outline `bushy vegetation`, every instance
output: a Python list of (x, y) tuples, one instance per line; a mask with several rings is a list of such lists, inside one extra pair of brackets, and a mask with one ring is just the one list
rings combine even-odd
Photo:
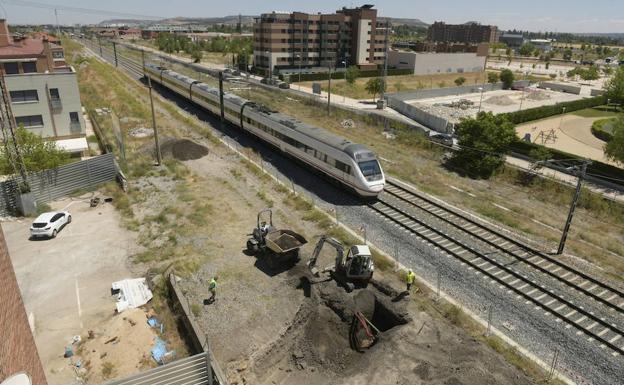
[(503, 88), (505, 89), (509, 89), (512, 87), (514, 80), (514, 74), (511, 70), (507, 69), (503, 69), (499, 75), (500, 79), (503, 84)]
[[(301, 82), (306, 81), (327, 80), (329, 75), (325, 72), (323, 73), (301, 74)], [(388, 69), (386, 73), (390, 76), (397, 75), (409, 75), (413, 74), (413, 71), (409, 69)], [(360, 70), (358, 76), (359, 77), (376, 77), (380, 75), (380, 70)], [(331, 79), (344, 79), (344, 72), (338, 72), (334, 71), (331, 75)], [(279, 78), (284, 80), (284, 75), (280, 73)], [(299, 80), (298, 74), (296, 77), (297, 81)], [(295, 80), (292, 76), (290, 80)]]
[(249, 58), (253, 51), (252, 42), (251, 38), (246, 37), (229, 40), (222, 37), (216, 37), (209, 40), (205, 40), (194, 42), (186, 36), (182, 35), (166, 33), (160, 33), (155, 40), (156, 45), (158, 49), (167, 53), (175, 53), (184, 52), (190, 55), (197, 62), (201, 60), (203, 56), (203, 51), (212, 52), (219, 52), (225, 54), (233, 54), (235, 62), (242, 66), (247, 66), (250, 62)]
[[(44, 141), (39, 135), (35, 134), (20, 126), (16, 131), (17, 146), (21, 155), (27, 172), (35, 172), (43, 170), (56, 168), (68, 162), (69, 160), (69, 154), (64, 150), (57, 147), (54, 141)], [(0, 171), (3, 175), (14, 174), (16, 171), (6, 155), (6, 146), (0, 146)]]
[(587, 108), (594, 107), (605, 104), (607, 99), (603, 96), (599, 96), (597, 97), (589, 98), (566, 102), (559, 103), (552, 105), (543, 106), (509, 113), (501, 114), (508, 118), (512, 123), (518, 124), (553, 116), (562, 113), (564, 108), (566, 112), (570, 112)]
[(591, 131), (594, 136), (603, 141), (608, 142), (613, 139), (613, 135), (609, 130), (605, 130), (604, 126), (614, 121), (611, 117), (606, 119), (602, 119), (594, 121), (591, 128)]
[(504, 164), (503, 154), (507, 153), (512, 142), (516, 141), (514, 126), (505, 116), (495, 115), (490, 112), (480, 112), (476, 119), (469, 118), (463, 119), (456, 127), (456, 133), (460, 147), (454, 154), (451, 163), (455, 168), (460, 169), (474, 177), (490, 178), (498, 168)]
[(588, 68), (577, 67), (567, 72), (567, 77), (571, 78), (577, 75), (584, 80), (596, 80), (600, 77), (598, 67), (593, 65)]
[(621, 164), (624, 164), (624, 117), (621, 116), (613, 121), (612, 130), (612, 138), (605, 147), (605, 153), (607, 157)]

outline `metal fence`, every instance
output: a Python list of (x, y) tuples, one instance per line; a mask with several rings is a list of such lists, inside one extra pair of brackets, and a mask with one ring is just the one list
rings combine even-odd
[[(28, 181), (37, 203), (45, 203), (63, 197), (80, 189), (91, 189), (103, 183), (116, 180), (119, 170), (112, 153), (109, 153), (49, 170), (33, 173), (28, 176)], [(16, 215), (18, 210), (16, 204), (18, 191), (17, 184), (14, 180), (8, 180), (0, 183), (0, 215), (6, 216), (11, 215)]]

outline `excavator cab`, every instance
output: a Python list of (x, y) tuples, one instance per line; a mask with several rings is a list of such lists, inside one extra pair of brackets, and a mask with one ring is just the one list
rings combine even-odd
[(338, 265), (347, 279), (352, 280), (359, 280), (368, 281), (372, 276), (374, 270), (374, 266), (369, 247), (365, 245), (355, 245), (350, 248), (345, 259)]
[(374, 265), (368, 245), (355, 245), (349, 248), (347, 255), (345, 257), (343, 245), (340, 242), (333, 238), (323, 235), (319, 240), (311, 257), (307, 264), (313, 275), (318, 276), (320, 272), (316, 266), (318, 258), (320, 254), (324, 244), (329, 243), (336, 251), (336, 255), (334, 267), (328, 267), (322, 271), (329, 272), (332, 277), (341, 284), (349, 291), (353, 290), (356, 284), (365, 288), (373, 276)]

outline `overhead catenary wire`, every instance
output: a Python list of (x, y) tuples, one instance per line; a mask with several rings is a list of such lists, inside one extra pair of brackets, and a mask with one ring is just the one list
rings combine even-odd
[(61, 11), (93, 15), (101, 15), (123, 17), (130, 17), (140, 19), (151, 19), (155, 20), (164, 19), (167, 17), (160, 16), (113, 11), (81, 7), (70, 6), (55, 4), (37, 2), (33, 1), (13, 0), (2, 0), (2, 3), (11, 5), (28, 7)]

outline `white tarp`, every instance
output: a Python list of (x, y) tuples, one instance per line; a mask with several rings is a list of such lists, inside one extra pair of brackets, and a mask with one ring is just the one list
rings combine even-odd
[(57, 140), (56, 145), (57, 147), (71, 153), (80, 152), (86, 151), (89, 147), (86, 137), (82, 137), (78, 138), (68, 139)]
[(117, 305), (116, 303), (117, 311), (120, 313), (127, 309), (137, 308), (145, 304), (152, 299), (153, 295), (151, 291), (147, 286), (145, 278), (138, 278), (134, 279), (127, 279), (111, 283), (114, 291), (120, 290), (117, 296)]

